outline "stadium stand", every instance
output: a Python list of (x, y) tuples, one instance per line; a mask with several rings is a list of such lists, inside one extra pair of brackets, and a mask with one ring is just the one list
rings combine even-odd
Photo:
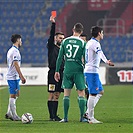
[[(116, 2), (115, 6), (113, 7), (112, 8), (109, 13), (109, 14), (105, 16), (107, 20), (109, 17), (109, 19), (113, 18), (117, 19), (115, 18), (121, 18), (119, 19), (124, 20), (124, 29), (125, 27), (124, 32), (123, 34), (127, 33), (127, 31), (128, 33), (133, 21), (132, 19), (133, 18), (128, 16), (132, 16), (133, 8), (133, 2), (132, 2), (129, 0), (130, 1), (125, 1), (121, 2), (121, 1)], [(115, 25), (122, 25), (119, 23), (116, 22), (118, 21), (107, 21), (108, 23), (111, 22), (110, 25), (112, 24), (115, 27)], [(108, 28), (108, 32), (116, 32), (115, 29), (115, 28)], [(121, 29), (120, 32), (122, 32)]]
[(47, 36), (45, 36), (45, 31), (49, 24), (49, 18), (52, 10), (56, 10), (57, 11), (64, 6), (64, 1), (60, 0), (57, 2), (39, 0), (37, 1), (33, 0), (25, 1), (21, 0), (17, 1), (14, 0), (10, 1), (6, 2), (1, 2), (0, 0), (0, 12), (2, 12), (0, 20), (0, 33), (1, 35), (0, 40), (1, 44), (0, 61), (1, 65), (6, 63), (6, 53), (7, 51), (11, 46), (10, 38), (12, 34), (17, 33), (21, 34), (23, 39), (23, 47), (19, 49), (22, 55), (22, 62), (25, 64), (31, 64), (36, 65), (41, 64), (45, 65), (47, 62), (47, 50), (46, 46), (47, 40)]
[(133, 37), (121, 36), (117, 37), (105, 37), (104, 40), (101, 41), (103, 52), (104, 50), (105, 56), (106, 54), (108, 58), (115, 62), (120, 62), (118, 63), (127, 62), (132, 62), (133, 60)]
[[(1, 0), (0, 1), (0, 10), (1, 14), (0, 19), (0, 54), (0, 64), (6, 64), (6, 53), (7, 51), (11, 46), (10, 38), (12, 34), (17, 33), (21, 34), (23, 39), (23, 47), (19, 49), (22, 54), (22, 60), (23, 64), (31, 64), (32, 66), (43, 65), (43, 66), (47, 64), (47, 50), (46, 45), (49, 34), (49, 29), (51, 25), (49, 21), (49, 18), (52, 10), (56, 10), (57, 12), (57, 30), (61, 30), (67, 35), (65, 36), (69, 35), (67, 31), (71, 28), (71, 22), (66, 20), (71, 18), (74, 20), (73, 14), (74, 14), (81, 13), (82, 16), (84, 16), (79, 10), (83, 11), (84, 14), (86, 11), (88, 16), (93, 16), (93, 12), (91, 11), (86, 7), (85, 9), (82, 5), (82, 8), (81, 5), (80, 0), (78, 1), (74, 1), (70, 2), (63, 0), (58, 0), (58, 2), (53, 1), (35, 0), (28, 0), (28, 2), (25, 0), (17, 0), (19, 1), (13, 0), (8, 0), (8, 2)], [(102, 42), (103, 49), (108, 57), (115, 62), (129, 62), (133, 61), (133, 52), (132, 48), (133, 42), (133, 36), (116, 36), (118, 37), (106, 36)], [(122, 12), (124, 12), (120, 15), (123, 19), (127, 19), (126, 13), (127, 15), (128, 10), (131, 10), (131, 6), (132, 5), (128, 4), (127, 5)], [(126, 22), (126, 29), (125, 31), (127, 34), (132, 27), (133, 21), (131, 20)], [(103, 12), (99, 12), (97, 8), (97, 11), (94, 11), (97, 16), (99, 15), (98, 12), (101, 13), (101, 16), (104, 16), (107, 11)], [(77, 12), (74, 13), (74, 12), (77, 8)], [(87, 16), (84, 20), (85, 21), (87, 20)], [(112, 13), (114, 12), (112, 9)], [(89, 24), (87, 22), (87, 24), (85, 26)], [(89, 29), (87, 29), (88, 31), (89, 33)], [(78, 4), (78, 9), (77, 7)], [(94, 23), (93, 21), (92, 24)]]

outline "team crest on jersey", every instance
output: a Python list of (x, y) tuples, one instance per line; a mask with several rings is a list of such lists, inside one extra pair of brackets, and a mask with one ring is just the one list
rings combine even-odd
[(14, 56), (14, 60), (15, 59), (18, 57)]
[(55, 91), (55, 85), (53, 84), (49, 84), (49, 91)]

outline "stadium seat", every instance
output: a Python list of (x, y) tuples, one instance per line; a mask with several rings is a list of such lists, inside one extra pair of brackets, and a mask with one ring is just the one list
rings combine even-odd
[[(23, 45), (21, 49), (20, 47), (20, 51), (22, 55), (22, 63), (39, 64), (43, 63), (47, 63), (47, 49), (46, 45), (48, 37), (48, 35), (45, 36), (46, 31), (48, 27), (50, 27), (49, 19), (52, 10), (56, 10), (58, 15), (63, 7), (65, 6), (65, 0), (60, 0), (57, 2), (52, 1), (30, 2), (19, 0), (21, 2), (1, 2), (0, 7), (0, 12), (2, 12), (0, 22), (0, 28), (1, 38), (0, 36), (1, 48), (2, 50), (0, 54), (0, 64), (5, 63), (7, 50), (11, 47), (12, 43), (11, 44), (10, 38), (12, 34), (17, 33), (22, 35), (22, 39)], [(115, 62), (124, 62), (126, 61), (125, 57), (127, 48), (128, 49), (132, 48), (133, 41), (133, 37), (130, 37), (125, 36), (121, 37), (105, 37), (101, 42), (103, 51), (104, 51), (106, 56), (110, 59), (111, 59)], [(37, 20), (41, 22), (42, 26), (42, 28), (40, 32), (40, 22), (39, 25)]]

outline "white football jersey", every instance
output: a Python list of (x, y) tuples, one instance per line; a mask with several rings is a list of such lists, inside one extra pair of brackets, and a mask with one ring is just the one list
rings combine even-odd
[(7, 59), (8, 69), (7, 76), (7, 80), (15, 80), (19, 79), (19, 76), (17, 71), (16, 70), (15, 66), (13, 64), (14, 61), (18, 61), (19, 67), (21, 63), (21, 56), (19, 51), (17, 47), (13, 46), (8, 50), (7, 55)]
[(102, 59), (106, 64), (107, 60), (101, 49), (101, 45), (100, 44), (95, 38), (91, 38), (87, 43), (86, 45), (85, 60), (85, 66), (84, 73), (98, 73), (99, 69), (99, 67), (101, 59)]

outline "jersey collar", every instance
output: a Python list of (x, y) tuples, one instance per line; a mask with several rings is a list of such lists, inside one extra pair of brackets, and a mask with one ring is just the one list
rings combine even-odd
[(99, 42), (97, 39), (93, 38), (92, 39), (94, 40), (98, 42)]
[(17, 47), (13, 45), (12, 47), (16, 47), (14, 48), (19, 49)]

